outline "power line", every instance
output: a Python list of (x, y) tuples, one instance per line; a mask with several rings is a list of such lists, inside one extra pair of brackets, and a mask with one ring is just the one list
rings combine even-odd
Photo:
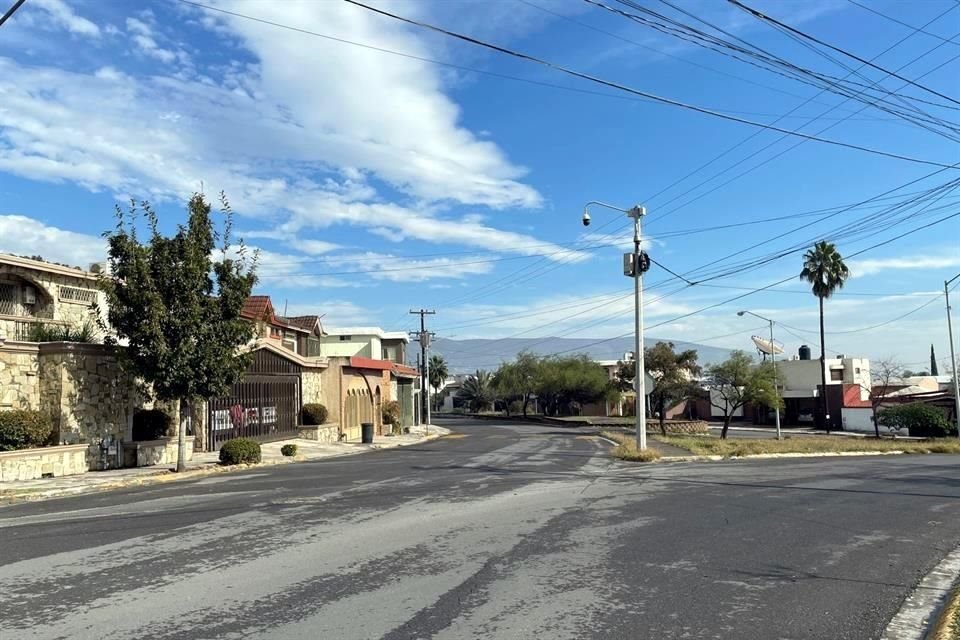
[(954, 166), (938, 162), (920, 159), (858, 145), (801, 133), (718, 112), (713, 110), (632, 88), (628, 86), (584, 73), (526, 54), (455, 32), (421, 21), (411, 19), (361, 3), (356, 0), (343, 0), (364, 9), (404, 23), (413, 25), (510, 56), (547, 67), (575, 77), (669, 105), (739, 123), (788, 134), (803, 138), (837, 146), (858, 150), (886, 157), (927, 165), (949, 168)]
[(896, 23), (947, 43), (960, 45), (960, 41), (953, 38), (948, 39), (926, 30), (916, 27), (898, 19), (885, 14), (875, 9), (854, 0), (846, 0), (850, 3), (885, 19), (892, 22)]
[(844, 49), (835, 46), (788, 25), (744, 4), (738, 0), (726, 0), (730, 3), (762, 21), (776, 25), (793, 33), (798, 36), (842, 54), (898, 79), (902, 80), (915, 87), (960, 106), (960, 102), (951, 97), (897, 74), (858, 56)]
[(18, 9), (24, 4), (26, 0), (16, 0), (12, 6), (0, 17), (0, 27), (15, 14)]

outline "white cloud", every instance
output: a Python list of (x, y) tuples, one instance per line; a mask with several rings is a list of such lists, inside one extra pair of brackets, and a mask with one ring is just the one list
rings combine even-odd
[(926, 253), (921, 255), (859, 260), (853, 260), (847, 263), (850, 270), (851, 278), (857, 278), (876, 274), (884, 271), (895, 270), (935, 269), (960, 266), (960, 252), (953, 255), (932, 255)]
[(126, 22), (127, 30), (131, 35), (132, 41), (136, 44), (138, 49), (144, 54), (167, 64), (171, 63), (177, 59), (177, 53), (171, 50), (160, 47), (156, 41), (151, 26), (141, 20), (134, 18), (127, 18)]
[(103, 239), (95, 236), (68, 231), (47, 225), (35, 219), (20, 215), (0, 215), (0, 252), (26, 256), (39, 255), (47, 260), (87, 268), (91, 263), (104, 261), (106, 256), (106, 244)]
[[(321, 299), (314, 302), (304, 302), (287, 305), (287, 316), (316, 315), (322, 316), (321, 322), (325, 328), (341, 326), (369, 326), (377, 324), (374, 313), (350, 301)], [(280, 305), (277, 309), (282, 312), (284, 306)]]
[(28, 6), (44, 10), (55, 24), (72, 33), (96, 38), (100, 36), (100, 28), (93, 22), (76, 14), (73, 9), (62, 0), (31, 0)]

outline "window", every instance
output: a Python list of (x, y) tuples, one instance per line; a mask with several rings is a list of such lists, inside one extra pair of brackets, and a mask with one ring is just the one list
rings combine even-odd
[(96, 291), (82, 288), (60, 285), (58, 289), (60, 300), (65, 302), (85, 304), (93, 304), (96, 300)]
[(830, 377), (831, 381), (843, 381), (843, 370), (830, 370)]
[(282, 338), (282, 333), (281, 329), (275, 327), (271, 327), (270, 330), (270, 337), (275, 338)]
[(320, 340), (312, 337), (307, 339), (307, 357), (318, 357), (322, 355), (322, 348)]
[(855, 369), (855, 374), (859, 375), (861, 373), (861, 369), (858, 367), (856, 368)]
[(352, 340), (352, 336), (348, 335), (340, 335), (339, 338), (340, 341), (350, 341)]

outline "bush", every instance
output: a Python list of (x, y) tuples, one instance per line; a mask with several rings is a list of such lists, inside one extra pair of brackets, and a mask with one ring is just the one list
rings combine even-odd
[(325, 424), (328, 416), (327, 408), (323, 404), (315, 403), (309, 403), (303, 405), (301, 412), (303, 425), (321, 425)]
[(166, 437), (170, 434), (170, 430), (172, 426), (172, 417), (160, 409), (142, 409), (136, 411), (133, 416), (132, 437), (133, 441), (148, 441), (161, 439)]
[(382, 416), (384, 424), (391, 425), (396, 425), (400, 424), (401, 408), (397, 401), (390, 401), (383, 404), (382, 409)]
[(891, 428), (906, 429), (911, 437), (944, 437), (955, 431), (940, 410), (920, 402), (882, 409), (878, 415), (880, 426)]
[(0, 411), (0, 451), (8, 451), (49, 446), (56, 444), (53, 426), (48, 415), (39, 411), (25, 410), (11, 410), (7, 411)]
[(94, 343), (98, 342), (98, 331), (96, 326), (89, 320), (78, 326), (69, 326), (54, 324), (35, 323), (30, 326), (26, 339), (31, 342), (61, 342)]
[(219, 457), (220, 463), (224, 465), (231, 465), (249, 463), (257, 463), (261, 462), (261, 448), (259, 443), (253, 440), (246, 438), (237, 438), (228, 441), (221, 447)]
[(288, 457), (292, 457), (297, 455), (298, 448), (296, 444), (286, 444), (281, 447), (281, 455)]

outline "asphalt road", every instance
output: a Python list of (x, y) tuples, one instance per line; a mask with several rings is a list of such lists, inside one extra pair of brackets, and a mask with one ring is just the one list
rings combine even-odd
[(0, 508), (0, 639), (200, 639), (204, 638), (351, 639), (384, 638), (727, 638), (743, 640), (877, 638), (911, 589), (960, 539), (960, 468), (956, 457), (926, 456), (778, 460), (634, 466), (608, 459), (604, 442), (545, 426), (455, 422), (456, 435), (423, 445), (338, 459), (212, 476), (207, 479)]

